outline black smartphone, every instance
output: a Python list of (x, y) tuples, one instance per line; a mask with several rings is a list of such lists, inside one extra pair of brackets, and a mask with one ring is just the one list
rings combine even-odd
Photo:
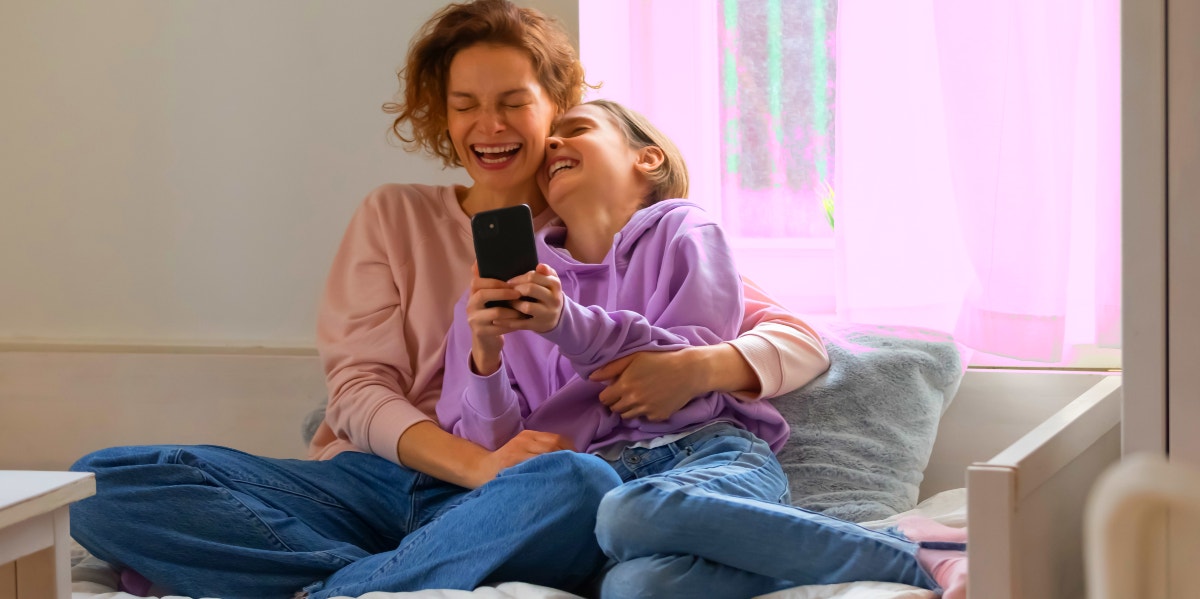
[[(531, 210), (526, 204), (484, 211), (475, 214), (471, 219), (475, 253), (480, 277), (505, 281), (535, 269), (538, 263)], [(507, 301), (486, 302), (485, 307), (510, 306)], [(521, 297), (527, 301), (536, 301), (532, 298)]]

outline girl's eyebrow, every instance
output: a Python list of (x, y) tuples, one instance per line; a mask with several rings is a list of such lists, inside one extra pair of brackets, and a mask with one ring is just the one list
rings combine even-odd
[(579, 123), (587, 124), (591, 124), (595, 122), (590, 117), (582, 116), (577, 116), (573, 117), (567, 117), (554, 124), (551, 130), (552, 135), (560, 129)]

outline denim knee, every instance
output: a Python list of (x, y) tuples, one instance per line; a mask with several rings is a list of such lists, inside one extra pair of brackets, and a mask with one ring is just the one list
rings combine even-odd
[(90, 472), (94, 473), (106, 467), (106, 463), (112, 462), (117, 453), (120, 448), (106, 448), (89, 453), (78, 459), (75, 463), (70, 466), (69, 470), (73, 472)]
[(708, 584), (695, 584), (704, 581), (710, 582), (707, 578), (691, 576), (695, 571), (704, 567), (696, 556), (670, 555), (658, 555), (618, 563), (605, 573), (601, 585), (601, 598), (606, 599), (643, 599), (689, 597), (700, 597), (719, 599), (724, 593)]
[(670, 513), (673, 494), (650, 481), (635, 481), (625, 484), (608, 493), (601, 501), (597, 513), (596, 534), (598, 542), (607, 555), (615, 559), (624, 561), (658, 553), (656, 540), (660, 534), (672, 535)]
[(603, 496), (622, 484), (620, 478), (608, 464), (596, 456), (569, 451), (559, 451), (542, 455), (517, 465), (502, 472), (501, 476), (520, 474), (541, 474), (539, 494), (544, 497), (573, 504), (587, 505), (590, 512), (589, 516), (593, 518)]
[(82, 457), (71, 466), (70, 470), (76, 472), (92, 472), (97, 474), (98, 478), (106, 470), (122, 467), (135, 466), (141, 466), (161, 463), (169, 457), (176, 454), (184, 447), (172, 445), (137, 445), (110, 447), (92, 452)]

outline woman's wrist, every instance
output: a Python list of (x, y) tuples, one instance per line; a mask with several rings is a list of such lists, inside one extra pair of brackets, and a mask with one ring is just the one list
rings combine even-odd
[(703, 381), (705, 392), (738, 393), (756, 395), (761, 392), (761, 382), (757, 374), (741, 352), (729, 343), (720, 343), (715, 345), (694, 347), (683, 350), (693, 352), (693, 359), (698, 371), (698, 380)]
[(397, 457), (402, 465), (440, 480), (468, 488), (477, 488), (492, 478), (486, 474), (485, 461), (490, 452), (481, 446), (447, 432), (431, 421), (422, 421), (408, 428), (396, 442)]

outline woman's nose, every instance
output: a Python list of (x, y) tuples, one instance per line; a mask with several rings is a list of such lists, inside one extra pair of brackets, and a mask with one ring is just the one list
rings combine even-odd
[(500, 112), (492, 110), (485, 110), (481, 116), (481, 124), (485, 130), (494, 131), (499, 131), (505, 128), (503, 116)]

